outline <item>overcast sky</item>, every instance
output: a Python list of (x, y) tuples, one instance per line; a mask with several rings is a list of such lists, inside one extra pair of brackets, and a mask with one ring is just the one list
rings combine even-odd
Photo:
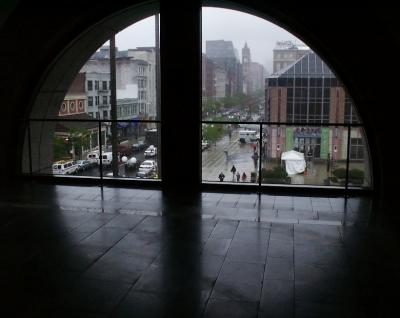
[[(275, 46), (277, 41), (283, 41), (290, 40), (301, 45), (302, 42), (293, 35), (281, 28), (265, 20), (252, 15), (233, 10), (204, 7), (202, 14), (202, 24), (203, 52), (205, 52), (205, 40), (221, 40), (232, 41), (235, 48), (238, 50), (239, 56), (241, 59), (241, 51), (246, 41), (250, 49), (252, 61), (263, 64), (270, 72), (272, 67), (272, 51)], [(140, 21), (120, 32), (116, 37), (116, 45), (119, 50), (125, 50), (129, 48), (135, 48), (139, 46), (154, 46), (154, 17), (150, 17)]]

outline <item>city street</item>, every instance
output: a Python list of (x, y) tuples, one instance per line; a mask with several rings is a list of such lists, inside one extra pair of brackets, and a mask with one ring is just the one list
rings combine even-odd
[[(258, 167), (259, 161), (255, 162), (252, 157), (254, 149), (252, 147), (258, 143), (247, 143), (243, 144), (238, 141), (238, 130), (234, 130), (230, 138), (226, 135), (208, 148), (202, 151), (202, 180), (205, 181), (215, 182), (219, 181), (218, 175), (222, 172), (225, 176), (224, 182), (237, 182), (236, 177), (234, 179), (231, 170), (233, 164), (241, 176), (244, 171), (247, 176), (246, 182), (250, 182), (250, 173), (256, 171), (258, 176)], [(332, 170), (338, 168), (345, 168), (345, 163), (337, 163), (327, 171), (327, 164), (326, 160), (312, 160), (307, 163), (308, 168), (305, 173), (290, 175), (291, 180), (291, 184), (320, 185), (325, 185), (324, 180), (332, 176)], [(350, 169), (356, 168), (364, 170), (364, 162), (350, 163)], [(272, 169), (277, 163), (263, 162), (263, 168)], [(239, 182), (243, 182), (241, 178)], [(284, 167), (284, 162), (281, 163)]]
[[(119, 177), (136, 178), (136, 174), (141, 163), (145, 160), (153, 160), (157, 162), (157, 156), (153, 157), (149, 157), (145, 158), (144, 155), (144, 150), (133, 154), (133, 155), (127, 158), (136, 157), (137, 161), (136, 167), (132, 168), (125, 169), (125, 165), (123, 163), (119, 163)], [(75, 174), (81, 176), (100, 177), (100, 167), (97, 165)], [(112, 166), (103, 165), (103, 177), (112, 177)]]
[(203, 181), (219, 181), (218, 176), (222, 171), (225, 176), (224, 181), (236, 182), (236, 175), (234, 179), (231, 170), (233, 164), (236, 168), (236, 171), (242, 175), (244, 171), (248, 177), (246, 181), (250, 181), (250, 173), (253, 171), (258, 171), (258, 161), (255, 163), (252, 157), (253, 153), (253, 145), (257, 143), (247, 143), (243, 144), (239, 142), (238, 133), (238, 129), (232, 132), (231, 139), (227, 134), (221, 139), (217, 141), (215, 145), (213, 144), (202, 152), (202, 177)]

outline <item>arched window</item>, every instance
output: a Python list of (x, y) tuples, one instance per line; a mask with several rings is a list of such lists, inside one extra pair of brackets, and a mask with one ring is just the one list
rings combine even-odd
[[(262, 18), (238, 11), (218, 8), (203, 7), (201, 20), (202, 38), (201, 58), (178, 41), (169, 41), (167, 36), (161, 38), (161, 58), (159, 54), (159, 15), (146, 14), (132, 19), (135, 23), (126, 29), (126, 20), (117, 22), (105, 38), (103, 33), (93, 31), (101, 40), (91, 52), (86, 48), (82, 52), (87, 56), (68, 70), (68, 84), (61, 82), (62, 89), (55, 89), (54, 95), (49, 97), (39, 96), (31, 113), (25, 150), (30, 162), (25, 165), (25, 172), (34, 175), (55, 175), (51, 168), (55, 162), (66, 160), (91, 160), (93, 169), (76, 172), (75, 177), (138, 179), (142, 180), (167, 178), (168, 182), (178, 184), (191, 177), (190, 185), (216, 183), (221, 172), (227, 176), (223, 183), (247, 186), (251, 185), (261, 187), (273, 184), (316, 186), (368, 188), (372, 185), (368, 145), (361, 119), (357, 114), (355, 105), (339, 78), (329, 66), (315, 51), (293, 35)], [(200, 33), (182, 35), (182, 43), (193, 40), (191, 44), (194, 49), (200, 37)], [(164, 6), (166, 20), (173, 18), (173, 10)], [(167, 80), (161, 96), (160, 78), (163, 73)], [(179, 69), (168, 68), (171, 59), (181, 59), (182, 63), (173, 62)], [(236, 175), (244, 172), (249, 177), (244, 181)], [(201, 91), (193, 87), (201, 77)], [(84, 45), (90, 45), (86, 34)], [(161, 104), (166, 105), (161, 115)], [(199, 11), (194, 13), (199, 20)]]

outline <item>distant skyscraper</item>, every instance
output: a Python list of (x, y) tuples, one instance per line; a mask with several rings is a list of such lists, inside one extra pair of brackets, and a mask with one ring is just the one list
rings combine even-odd
[(251, 61), (251, 57), (250, 48), (248, 47), (246, 42), (242, 50), (242, 58), (243, 80), (243, 93), (250, 94), (260, 89), (264, 89), (264, 68), (261, 64)]
[(243, 80), (243, 93), (247, 94), (251, 92), (253, 84), (252, 85), (251, 68), (251, 56), (249, 46), (248, 48), (247, 43), (246, 41), (245, 45), (242, 50), (242, 60)]
[[(216, 87), (218, 86), (218, 90), (220, 93), (224, 91), (226, 96), (231, 96), (236, 94), (242, 91), (241, 74), (241, 66), (239, 60), (237, 51), (234, 47), (232, 41), (218, 40), (214, 40), (210, 41), (206, 41), (206, 56), (214, 62), (215, 66), (218, 70), (219, 75), (226, 73), (225, 84), (225, 89), (223, 90), (221, 86), (224, 83), (215, 83)], [(223, 76), (216, 76), (216, 81), (221, 79)]]

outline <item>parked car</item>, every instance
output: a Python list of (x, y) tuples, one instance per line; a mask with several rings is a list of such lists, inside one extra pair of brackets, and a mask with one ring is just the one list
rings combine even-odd
[(87, 160), (91, 162), (93, 164), (99, 164), (100, 159), (99, 157), (99, 153), (97, 152), (92, 152), (87, 155)]
[(105, 165), (111, 165), (112, 161), (112, 152), (106, 152), (102, 154), (102, 164)]
[(145, 150), (144, 155), (146, 157), (153, 157), (157, 155), (157, 148), (153, 146), (155, 145), (151, 145)]
[(77, 163), (79, 167), (78, 168), (79, 171), (84, 171), (91, 167), (92, 167), (93, 164), (88, 160), (78, 160)]
[(204, 150), (210, 147), (210, 143), (206, 140), (202, 140), (202, 150)]
[(132, 147), (132, 151), (134, 152), (138, 152), (142, 150), (147, 148), (147, 144), (143, 143), (135, 143), (137, 144), (133, 144)]
[(156, 173), (157, 169), (157, 165), (155, 161), (153, 160), (146, 160), (142, 162), (142, 163), (139, 167), (139, 169), (136, 175), (137, 177), (142, 178), (147, 178), (154, 177), (154, 176)]
[(75, 161), (69, 160), (62, 160), (53, 163), (52, 170), (54, 175), (60, 174), (61, 175), (68, 175), (73, 174), (77, 172), (79, 167), (77, 163)]

